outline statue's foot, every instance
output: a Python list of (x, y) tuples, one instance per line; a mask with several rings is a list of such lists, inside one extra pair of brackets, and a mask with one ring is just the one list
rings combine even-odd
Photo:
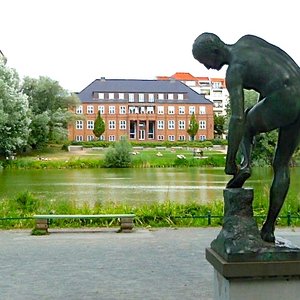
[(245, 168), (243, 169), (242, 169), (227, 183), (226, 188), (241, 188), (245, 182), (251, 175), (251, 173), (250, 168)]
[(275, 239), (274, 230), (269, 230), (265, 227), (267, 226), (263, 226), (261, 230), (261, 236), (262, 240), (264, 240), (266, 242), (271, 243), (275, 243)]

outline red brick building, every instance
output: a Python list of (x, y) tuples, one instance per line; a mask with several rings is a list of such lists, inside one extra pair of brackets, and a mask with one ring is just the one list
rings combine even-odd
[(88, 141), (96, 139), (93, 133), (94, 123), (99, 110), (105, 122), (106, 128), (104, 133), (101, 139), (111, 141), (119, 140), (123, 136), (127, 136), (130, 141), (170, 141), (189, 140), (189, 136), (187, 133), (191, 116), (194, 113), (199, 124), (199, 129), (195, 139), (200, 140), (213, 139), (213, 103), (183, 83), (174, 79), (168, 80), (143, 80), (109, 79), (102, 78), (97, 79), (77, 94), (81, 102), (74, 112), (82, 118), (69, 126), (69, 140), (76, 141)]

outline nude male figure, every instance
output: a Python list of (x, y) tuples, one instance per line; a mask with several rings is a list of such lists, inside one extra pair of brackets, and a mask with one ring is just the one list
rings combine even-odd
[[(220, 70), (224, 65), (228, 65), (226, 76), (226, 84), (229, 92), (232, 115), (229, 122), (228, 139), (228, 151), (226, 159), (225, 173), (234, 176), (227, 184), (227, 188), (240, 188), (251, 174), (250, 162), (253, 137), (260, 133), (279, 129), (278, 140), (273, 162), (274, 177), (271, 185), (268, 216), (261, 230), (261, 238), (268, 242), (275, 242), (274, 232), (276, 219), (281, 209), (288, 191), (290, 182), (289, 162), (300, 141), (300, 68), (289, 55), (279, 48), (258, 37), (251, 35), (242, 36), (235, 44), (224, 44), (217, 35), (210, 33), (203, 33), (195, 41), (193, 45), (193, 56), (208, 69)], [(260, 96), (258, 103), (244, 112), (244, 96), (243, 89), (252, 89), (258, 92)], [(236, 157), (239, 146), (242, 152), (243, 159), (239, 167), (236, 162)]]

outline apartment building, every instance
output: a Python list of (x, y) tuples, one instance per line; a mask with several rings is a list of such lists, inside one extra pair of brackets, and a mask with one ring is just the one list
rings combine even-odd
[(214, 133), (213, 129), (214, 125), (213, 120), (213, 103), (180, 81), (172, 79), (170, 80), (140, 80), (118, 79), (106, 79), (103, 77), (94, 81), (77, 94), (82, 103), (74, 109), (79, 118), (75, 123), (69, 126), (69, 140), (76, 141), (90, 141), (96, 139), (93, 133), (94, 124), (99, 110), (106, 125), (106, 129), (101, 139), (111, 141), (118, 141), (125, 135), (131, 141), (184, 141), (190, 138), (187, 132), (192, 114), (195, 114), (196, 118), (199, 123), (199, 129), (195, 139), (200, 140), (213, 139)]
[(213, 110), (215, 114), (220, 115), (226, 115), (226, 110), (228, 102), (229, 96), (228, 90), (226, 88), (225, 79), (223, 78), (196, 77), (189, 73), (183, 72), (178, 72), (170, 76), (157, 76), (157, 80), (167, 80), (174, 79), (180, 81), (184, 83), (188, 86), (193, 89), (198, 93), (204, 95), (208, 99), (213, 102), (214, 106)]

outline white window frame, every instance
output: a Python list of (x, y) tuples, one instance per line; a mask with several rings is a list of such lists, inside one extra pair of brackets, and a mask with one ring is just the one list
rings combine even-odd
[(170, 130), (174, 130), (175, 128), (175, 121), (173, 120), (168, 120), (168, 129)]
[(164, 94), (163, 93), (159, 93), (158, 96), (158, 100), (164, 100)]
[(134, 102), (134, 93), (129, 93), (128, 96), (128, 102)]
[(164, 120), (158, 120), (157, 123), (157, 129), (159, 130), (163, 130), (164, 128)]
[(173, 106), (168, 106), (168, 114), (175, 114), (175, 107)]
[(98, 110), (102, 116), (105, 112), (105, 106), (101, 105), (99, 105), (98, 108)]
[(204, 120), (200, 120), (199, 123), (199, 129), (206, 129), (206, 121)]
[(182, 94), (178, 94), (178, 100), (184, 100), (184, 95)]
[(83, 107), (84, 106), (80, 105), (76, 107), (76, 114), (83, 114)]
[(94, 114), (94, 106), (92, 105), (88, 105), (87, 108), (87, 114)]
[(95, 139), (94, 135), (87, 135), (87, 141), (94, 141)]
[(144, 102), (145, 100), (145, 94), (141, 93), (139, 93), (138, 96), (138, 102)]
[(189, 106), (189, 113), (191, 116), (194, 112), (195, 115), (195, 106)]
[(87, 120), (87, 129), (92, 130), (94, 129), (94, 120)]
[(77, 120), (76, 123), (76, 129), (78, 130), (82, 130), (83, 128), (83, 120)]
[(115, 106), (109, 106), (109, 114), (115, 114)]
[(109, 141), (115, 141), (115, 135), (109, 135)]
[(183, 135), (179, 135), (179, 141), (185, 141), (185, 136)]
[(109, 129), (111, 130), (115, 130), (116, 128), (116, 121), (114, 120), (109, 120)]
[(157, 106), (157, 114), (163, 115), (164, 113), (164, 106)]
[(199, 114), (201, 115), (206, 114), (206, 107), (204, 106), (200, 106), (199, 109)]
[(119, 109), (119, 114), (126, 114), (126, 106), (120, 106)]
[(126, 120), (119, 120), (119, 129), (122, 130), (126, 130)]
[(199, 138), (200, 141), (205, 141), (206, 139), (206, 135), (200, 135)]
[(168, 141), (175, 141), (175, 135), (168, 135)]
[(158, 140), (160, 141), (164, 140), (164, 135), (158, 135)]
[(98, 99), (103, 100), (104, 100), (104, 93), (100, 92), (98, 94)]
[(109, 93), (109, 100), (114, 100), (115, 98), (115, 94), (113, 93)]
[(83, 136), (81, 135), (76, 135), (75, 137), (75, 141), (79, 142), (83, 141)]
[(185, 129), (185, 120), (178, 120), (178, 129), (182, 129), (181, 130)]
[(125, 99), (124, 94), (125, 93), (119, 93), (118, 96), (120, 100), (124, 100)]
[(174, 94), (172, 93), (168, 93), (168, 100), (174, 100)]
[(179, 106), (178, 109), (178, 113), (181, 114), (185, 114), (185, 106)]
[(154, 94), (153, 93), (149, 93), (151, 94), (148, 94), (148, 102), (155, 102)]

